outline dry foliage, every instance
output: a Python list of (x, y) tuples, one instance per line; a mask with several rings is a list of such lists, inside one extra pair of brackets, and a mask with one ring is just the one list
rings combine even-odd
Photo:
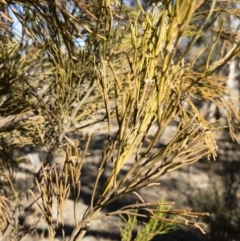
[[(81, 240), (94, 219), (103, 218), (98, 212), (108, 204), (128, 193), (133, 193), (138, 196), (140, 202), (106, 214), (106, 216), (124, 214), (138, 215), (134, 210), (142, 207), (153, 217), (159, 219), (155, 207), (158, 203), (146, 203), (137, 192), (140, 188), (158, 184), (159, 178), (166, 173), (191, 164), (206, 156), (215, 159), (217, 148), (213, 132), (223, 127), (218, 121), (210, 123), (203, 116), (196, 104), (196, 100), (211, 102), (225, 113), (231, 137), (237, 141), (236, 132), (239, 124), (240, 116), (226, 86), (227, 75), (218, 75), (217, 72), (238, 54), (240, 47), (236, 34), (229, 32), (224, 21), (232, 16), (239, 17), (239, 13), (230, 1), (199, 1), (193, 0), (161, 1), (146, 8), (138, 0), (133, 8), (118, 1), (47, 1), (7, 1), (0, 1), (1, 16), (0, 29), (1, 46), (0, 59), (1, 78), (0, 87), (0, 120), (1, 152), (5, 153), (15, 147), (41, 144), (51, 151), (67, 143), (67, 156), (63, 170), (58, 171), (56, 166), (43, 165), (41, 173), (36, 181), (40, 195), (33, 194), (48, 223), (50, 240), (53, 240), (55, 234), (52, 222), (52, 199), (56, 196), (59, 213), (59, 221), (64, 229), (64, 221), (61, 217), (64, 210), (64, 204), (70, 193), (74, 191), (75, 205), (80, 194), (81, 169), (92, 135), (87, 135), (85, 148), (79, 152), (78, 146), (67, 138), (69, 132), (80, 132), (96, 123), (107, 122), (108, 138), (102, 154), (90, 204), (80, 222), (76, 224), (69, 241)], [(171, 210), (163, 211), (170, 215), (166, 221), (196, 227), (204, 232), (201, 226), (194, 218), (201, 214), (186, 210)], [(171, 141), (163, 147), (153, 150), (163, 132), (173, 121), (177, 119), (177, 131)], [(194, 53), (190, 52), (197, 41), (210, 31), (212, 43)], [(99, 187), (99, 180), (106, 167), (111, 167), (111, 174), (103, 187)], [(22, 31), (16, 35), (11, 28), (13, 14), (22, 25)], [(120, 178), (119, 173), (128, 162), (130, 166), (125, 176)], [(154, 136), (148, 136), (150, 128), (154, 125), (158, 127)], [(182, 39), (186, 39), (186, 46), (181, 48)], [(112, 131), (113, 125), (117, 125), (118, 129), (116, 133)], [(0, 161), (11, 163), (10, 159), (4, 158)], [(95, 114), (104, 108), (104, 114)], [(229, 34), (234, 40), (225, 39)], [(218, 28), (213, 27), (215, 22), (219, 23)], [(134, 154), (134, 162), (129, 161)], [(148, 143), (146, 148), (142, 143)]]

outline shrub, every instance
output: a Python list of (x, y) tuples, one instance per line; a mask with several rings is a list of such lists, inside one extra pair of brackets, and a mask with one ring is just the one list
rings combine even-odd
[[(105, 206), (128, 193), (134, 193), (140, 202), (106, 214), (106, 216), (124, 214), (139, 215), (134, 210), (144, 208), (152, 218), (161, 220), (156, 204), (161, 206), (165, 203), (146, 203), (137, 192), (140, 189), (159, 184), (159, 180), (164, 174), (194, 163), (203, 157), (215, 159), (217, 146), (213, 132), (223, 127), (219, 120), (210, 123), (199, 110), (196, 102), (208, 101), (220, 109), (226, 119), (231, 138), (237, 140), (236, 132), (240, 117), (235, 105), (229, 93), (226, 74), (218, 75), (218, 71), (238, 54), (240, 45), (226, 39), (226, 35), (236, 39), (235, 35), (228, 31), (229, 24), (224, 25), (224, 20), (239, 16), (232, 2), (212, 1), (191, 1), (187, 0), (171, 1), (164, 0), (156, 4), (143, 4), (139, 1), (132, 7), (117, 1), (95, 1), (87, 2), (69, 1), (45, 1), (0, 1), (2, 16), (1, 25), (1, 36), (4, 46), (0, 51), (1, 75), (0, 89), (1, 99), (0, 111), (1, 115), (0, 123), (2, 162), (10, 165), (14, 163), (8, 155), (13, 148), (30, 145), (44, 145), (49, 154), (66, 145), (66, 159), (62, 170), (57, 170), (55, 165), (43, 165), (36, 180), (39, 194), (32, 193), (47, 221), (49, 238), (53, 239), (55, 232), (52, 220), (52, 212), (53, 196), (57, 199), (59, 219), (64, 231), (64, 222), (61, 218), (61, 214), (64, 210), (64, 203), (72, 192), (75, 206), (81, 192), (81, 170), (93, 132), (91, 128), (95, 123), (100, 123), (108, 130), (89, 206), (80, 222), (76, 223), (69, 241), (82, 240), (92, 220), (104, 217), (100, 212)], [(170, 217), (167, 221), (174, 223), (196, 227), (203, 231), (201, 224), (193, 219), (198, 215), (188, 209), (178, 210), (169, 209), (162, 212)], [(157, 148), (159, 138), (167, 127), (174, 123), (177, 127), (172, 139), (161, 148)], [(86, 132), (84, 144), (69, 140), (68, 133)], [(209, 34), (213, 37), (206, 39), (212, 43), (195, 51), (191, 51), (203, 37)], [(22, 31), (18, 34), (11, 29), (12, 14), (22, 24)], [(107, 167), (111, 168), (111, 173), (103, 186), (99, 187), (99, 180)], [(118, 175), (127, 163), (129, 166), (125, 176)], [(157, 128), (154, 136), (148, 135), (153, 126)], [(114, 125), (118, 126), (116, 132), (112, 130)]]

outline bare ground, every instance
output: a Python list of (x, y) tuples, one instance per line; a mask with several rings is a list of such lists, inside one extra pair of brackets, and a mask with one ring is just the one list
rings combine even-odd
[[(240, 241), (240, 234), (232, 235), (227, 233), (235, 231), (230, 229), (224, 232), (226, 239), (217, 239), (217, 230), (227, 226), (223, 225), (214, 226), (214, 222), (217, 218), (222, 209), (226, 208), (230, 215), (234, 208), (239, 209), (239, 201), (235, 201), (240, 195), (240, 181), (238, 175), (240, 168), (240, 149), (238, 144), (229, 142), (218, 136), (218, 140), (219, 149), (217, 161), (200, 160), (199, 162), (171, 173), (167, 174), (159, 180), (162, 185), (150, 187), (139, 192), (145, 201), (155, 201), (164, 196), (169, 201), (175, 201), (175, 208), (181, 208), (190, 207), (197, 212), (205, 211), (211, 213), (213, 217), (203, 219), (206, 223), (205, 229), (208, 233), (204, 235), (198, 230), (183, 227), (172, 233), (155, 237), (152, 241), (202, 241), (213, 240)], [(80, 198), (77, 204), (77, 219), (80, 220), (90, 201), (92, 190), (100, 160), (101, 152), (106, 136), (103, 131), (100, 135), (93, 136), (90, 147), (90, 154), (85, 162), (83, 166), (81, 179), (82, 185)], [(21, 165), (18, 170), (16, 178), (16, 185), (24, 205), (18, 213), (21, 222), (21, 227), (28, 232), (27, 228), (31, 227), (33, 208), (27, 212), (25, 209), (31, 202), (24, 193), (33, 185), (33, 167)], [(88, 241), (104, 240), (105, 241), (116, 241), (121, 240), (120, 235), (119, 228), (123, 226), (122, 220), (118, 217), (108, 217), (93, 222), (86, 236), (83, 240)], [(74, 227), (74, 219), (73, 200), (69, 199), (66, 203), (64, 218), (65, 222), (65, 234), (67, 238), (70, 235)], [(37, 231), (24, 236), (21, 241), (35, 240), (46, 240), (47, 232), (47, 224), (42, 218), (37, 227)], [(133, 195), (127, 195), (108, 206), (103, 212), (113, 211), (127, 204), (135, 203), (138, 199)], [(163, 135), (159, 142), (161, 144), (166, 144), (171, 137), (173, 130), (169, 129)], [(62, 240), (61, 227), (56, 232), (55, 240)], [(36, 148), (43, 160), (46, 154), (42, 148)], [(53, 207), (54, 218), (53, 222), (56, 223), (57, 215), (56, 204)], [(108, 171), (100, 182), (103, 183), (107, 177)], [(119, 175), (124, 175), (124, 171)], [(231, 222), (231, 218), (227, 221)]]

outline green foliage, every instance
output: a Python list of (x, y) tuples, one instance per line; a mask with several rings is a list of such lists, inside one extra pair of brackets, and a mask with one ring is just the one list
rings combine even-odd
[(134, 230), (134, 229), (138, 223), (137, 217), (133, 215), (128, 215), (127, 219), (125, 219), (122, 217), (124, 220), (124, 227), (120, 229), (121, 236), (121, 240), (124, 241), (131, 241), (132, 239), (132, 234)]
[[(157, 217), (150, 217), (150, 218), (147, 222), (143, 224), (139, 224), (136, 216), (132, 215), (128, 215), (127, 218), (122, 217), (124, 220), (124, 228), (121, 229), (121, 240), (124, 241), (148, 241), (152, 240), (153, 237), (159, 234), (164, 234), (172, 231), (176, 229), (176, 225), (175, 224), (171, 222), (167, 222), (168, 220), (168, 215), (165, 214), (171, 209), (171, 205), (168, 205), (164, 203), (164, 199), (161, 199), (156, 209), (156, 213), (155, 213)], [(135, 230), (137, 234), (133, 240), (132, 235)]]
[[(102, 155), (99, 159), (99, 166), (88, 208), (80, 221), (75, 216), (75, 225), (69, 241), (81, 240), (92, 221), (105, 216), (124, 214), (139, 215), (132, 210), (144, 208), (151, 217), (161, 221), (164, 217), (159, 214), (160, 210), (170, 218), (165, 221), (199, 228), (203, 232), (201, 224), (194, 219), (199, 215), (208, 215), (204, 213), (194, 213), (187, 209), (163, 209), (154, 209), (155, 203), (148, 203), (136, 192), (140, 189), (159, 184), (159, 180), (164, 174), (194, 163), (204, 157), (215, 160), (218, 149), (213, 132), (224, 127), (219, 120), (211, 122), (206, 118), (198, 107), (197, 102), (210, 102), (223, 112), (231, 137), (236, 141), (239, 128), (240, 116), (236, 104), (240, 97), (232, 98), (227, 85), (228, 74), (218, 72), (240, 52), (240, 44), (234, 34), (226, 30), (225, 19), (239, 18), (239, 11), (234, 11), (234, 2), (183, 0), (174, 1), (163, 0), (156, 4), (145, 6), (138, 0), (133, 8), (116, 0), (84, 1), (75, 1), (29, 0), (15, 1), (1, 0), (0, 5), (1, 14), (0, 27), (0, 38), (4, 40), (0, 50), (0, 146), (1, 162), (10, 169), (13, 163), (10, 154), (15, 147), (43, 145), (50, 154), (59, 148), (64, 148), (67, 153), (63, 168), (58, 171), (55, 165), (51, 166), (43, 165), (35, 184), (38, 188), (38, 195), (32, 193), (48, 224), (49, 239), (53, 239), (55, 234), (52, 217), (52, 208), (53, 198), (57, 199), (60, 217), (64, 209), (64, 203), (73, 191), (75, 207), (81, 191), (81, 169), (87, 154), (92, 135), (99, 133), (93, 128), (96, 123), (106, 130), (107, 138), (103, 140)], [(104, 215), (99, 212), (110, 203), (129, 193), (134, 193), (142, 204), (132, 204)], [(171, 139), (166, 145), (159, 147), (158, 141), (164, 131), (174, 122), (177, 128)], [(13, 31), (10, 10), (22, 25), (22, 31), (18, 34)], [(196, 49), (197, 43), (209, 33), (212, 37), (208, 45)], [(84, 133), (83, 142), (69, 140), (68, 133)], [(154, 232), (161, 227), (153, 220), (145, 227)], [(100, 179), (108, 167), (111, 171), (104, 185), (100, 185)], [(157, 129), (153, 136), (149, 133), (153, 125)], [(236, 43), (229, 41), (226, 35), (232, 37)], [(64, 220), (60, 218), (59, 222), (64, 229)], [(181, 42), (187, 39), (185, 46), (181, 48)], [(122, 177), (121, 172), (125, 168), (127, 173)]]

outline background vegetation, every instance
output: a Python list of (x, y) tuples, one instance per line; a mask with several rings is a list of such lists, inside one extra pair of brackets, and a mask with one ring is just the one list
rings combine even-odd
[[(160, 207), (167, 206), (156, 210), (157, 200), (153, 203), (146, 202), (138, 190), (159, 184), (159, 180), (165, 174), (194, 163), (205, 157), (216, 161), (217, 149), (216, 137), (222, 128), (234, 141), (238, 141), (239, 119), (239, 98), (235, 75), (240, 45), (238, 39), (238, 31), (239, 5), (238, 1), (194, 1), (184, 0), (151, 2), (129, 1), (52, 1), (48, 0), (38, 1), (16, 1), (0, 0), (1, 17), (0, 24), (0, 104), (1, 200), (1, 230), (5, 239), (16, 238), (20, 240), (25, 234), (18, 224), (12, 225), (9, 218), (11, 211), (16, 217), (21, 198), (14, 182), (14, 173), (21, 159), (14, 160), (12, 154), (16, 148), (31, 146), (43, 146), (48, 153), (43, 165), (35, 177), (34, 188), (29, 191), (47, 222), (49, 240), (53, 240), (56, 233), (56, 226), (60, 227), (65, 240), (64, 204), (68, 198), (74, 199), (74, 208), (81, 194), (81, 173), (93, 135), (98, 135), (96, 124), (107, 133), (103, 143), (89, 205), (84, 215), (80, 218), (75, 208), (74, 227), (68, 240), (82, 240), (93, 220), (108, 216), (124, 214), (144, 217), (179, 225), (193, 226), (204, 232), (201, 222), (197, 222), (195, 218), (208, 213), (195, 213), (188, 209), (173, 209), (171, 202), (162, 202)], [(114, 201), (129, 193), (133, 193), (138, 199), (138, 203), (133, 203), (113, 211), (102, 214), (101, 210)], [(158, 140), (169, 126), (176, 126), (175, 131), (167, 144), (159, 146)], [(53, 165), (51, 157), (60, 150), (66, 152), (63, 165)], [(53, 224), (53, 201), (57, 200), (58, 218), (57, 225)], [(83, 139), (71, 138), (73, 133), (80, 133)], [(141, 208), (148, 214), (140, 214), (134, 210)], [(106, 170), (110, 170), (106, 179), (102, 182)], [(22, 26), (16, 28), (16, 20)], [(121, 175), (121, 171), (125, 171), (125, 176)], [(154, 127), (154, 135), (150, 134)]]

